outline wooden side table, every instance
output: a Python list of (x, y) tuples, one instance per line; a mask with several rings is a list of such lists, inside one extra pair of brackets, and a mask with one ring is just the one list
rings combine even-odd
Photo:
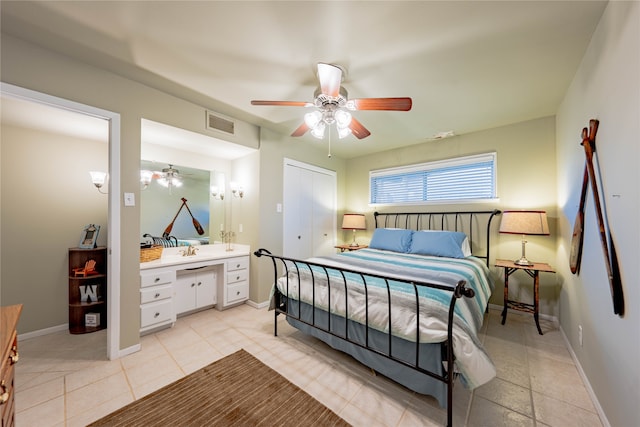
[(345, 245), (339, 245), (335, 246), (336, 249), (340, 249), (340, 252), (348, 251), (352, 251), (361, 249), (369, 247), (367, 246), (369, 245), (364, 245), (352, 246), (348, 244), (343, 244)]
[[(555, 273), (552, 267), (545, 263), (534, 263), (530, 266), (517, 265), (514, 261), (497, 259), (495, 266), (504, 268), (504, 307), (502, 313), (502, 324), (505, 324), (508, 308), (534, 314), (535, 321), (539, 334), (543, 336), (539, 323), (539, 272), (544, 272)], [(533, 278), (534, 303), (530, 304), (508, 299), (508, 284), (509, 276), (517, 270), (521, 270), (525, 272)]]

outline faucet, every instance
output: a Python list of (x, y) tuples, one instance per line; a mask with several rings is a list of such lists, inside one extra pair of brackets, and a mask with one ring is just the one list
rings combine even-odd
[(196, 251), (199, 249), (191, 245), (188, 245), (185, 250), (181, 250), (178, 252), (182, 253), (182, 256), (192, 256), (196, 255)]

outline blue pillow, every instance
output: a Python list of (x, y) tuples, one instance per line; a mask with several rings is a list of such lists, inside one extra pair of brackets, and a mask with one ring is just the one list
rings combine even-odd
[(404, 253), (408, 251), (411, 245), (413, 230), (399, 229), (392, 229), (379, 228), (375, 229), (368, 248), (385, 250)]
[(445, 231), (419, 231), (414, 233), (409, 251), (409, 253), (453, 258), (465, 258), (462, 248), (462, 244), (467, 237), (465, 233), (461, 232)]

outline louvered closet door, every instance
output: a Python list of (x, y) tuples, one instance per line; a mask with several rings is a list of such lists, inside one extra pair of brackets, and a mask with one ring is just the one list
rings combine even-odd
[(327, 255), (335, 252), (333, 248), (336, 240), (336, 202), (336, 177), (332, 171), (326, 171), (299, 162), (291, 161), (285, 163), (284, 171), (283, 200), (283, 254), (290, 257), (302, 259), (320, 255)]

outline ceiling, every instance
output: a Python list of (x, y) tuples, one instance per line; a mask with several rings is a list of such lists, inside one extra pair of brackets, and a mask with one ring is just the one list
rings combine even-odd
[[(339, 65), (346, 70), (343, 83), (351, 98), (411, 96), (414, 105), (410, 112), (358, 111), (352, 114), (373, 134), (361, 141), (352, 136), (331, 145), (333, 154), (347, 158), (428, 141), (441, 132), (453, 131), (458, 135), (555, 114), (608, 2), (604, 1), (201, 1), (108, 1), (82, 2), (50, 1), (38, 2), (2, 0), (2, 31), (136, 80), (228, 116), (263, 126), (287, 136), (303, 122), (304, 108), (251, 106), (251, 99), (311, 101), (317, 85), (316, 64), (322, 61)], [(298, 139), (301, 144), (323, 144), (308, 134)]]

